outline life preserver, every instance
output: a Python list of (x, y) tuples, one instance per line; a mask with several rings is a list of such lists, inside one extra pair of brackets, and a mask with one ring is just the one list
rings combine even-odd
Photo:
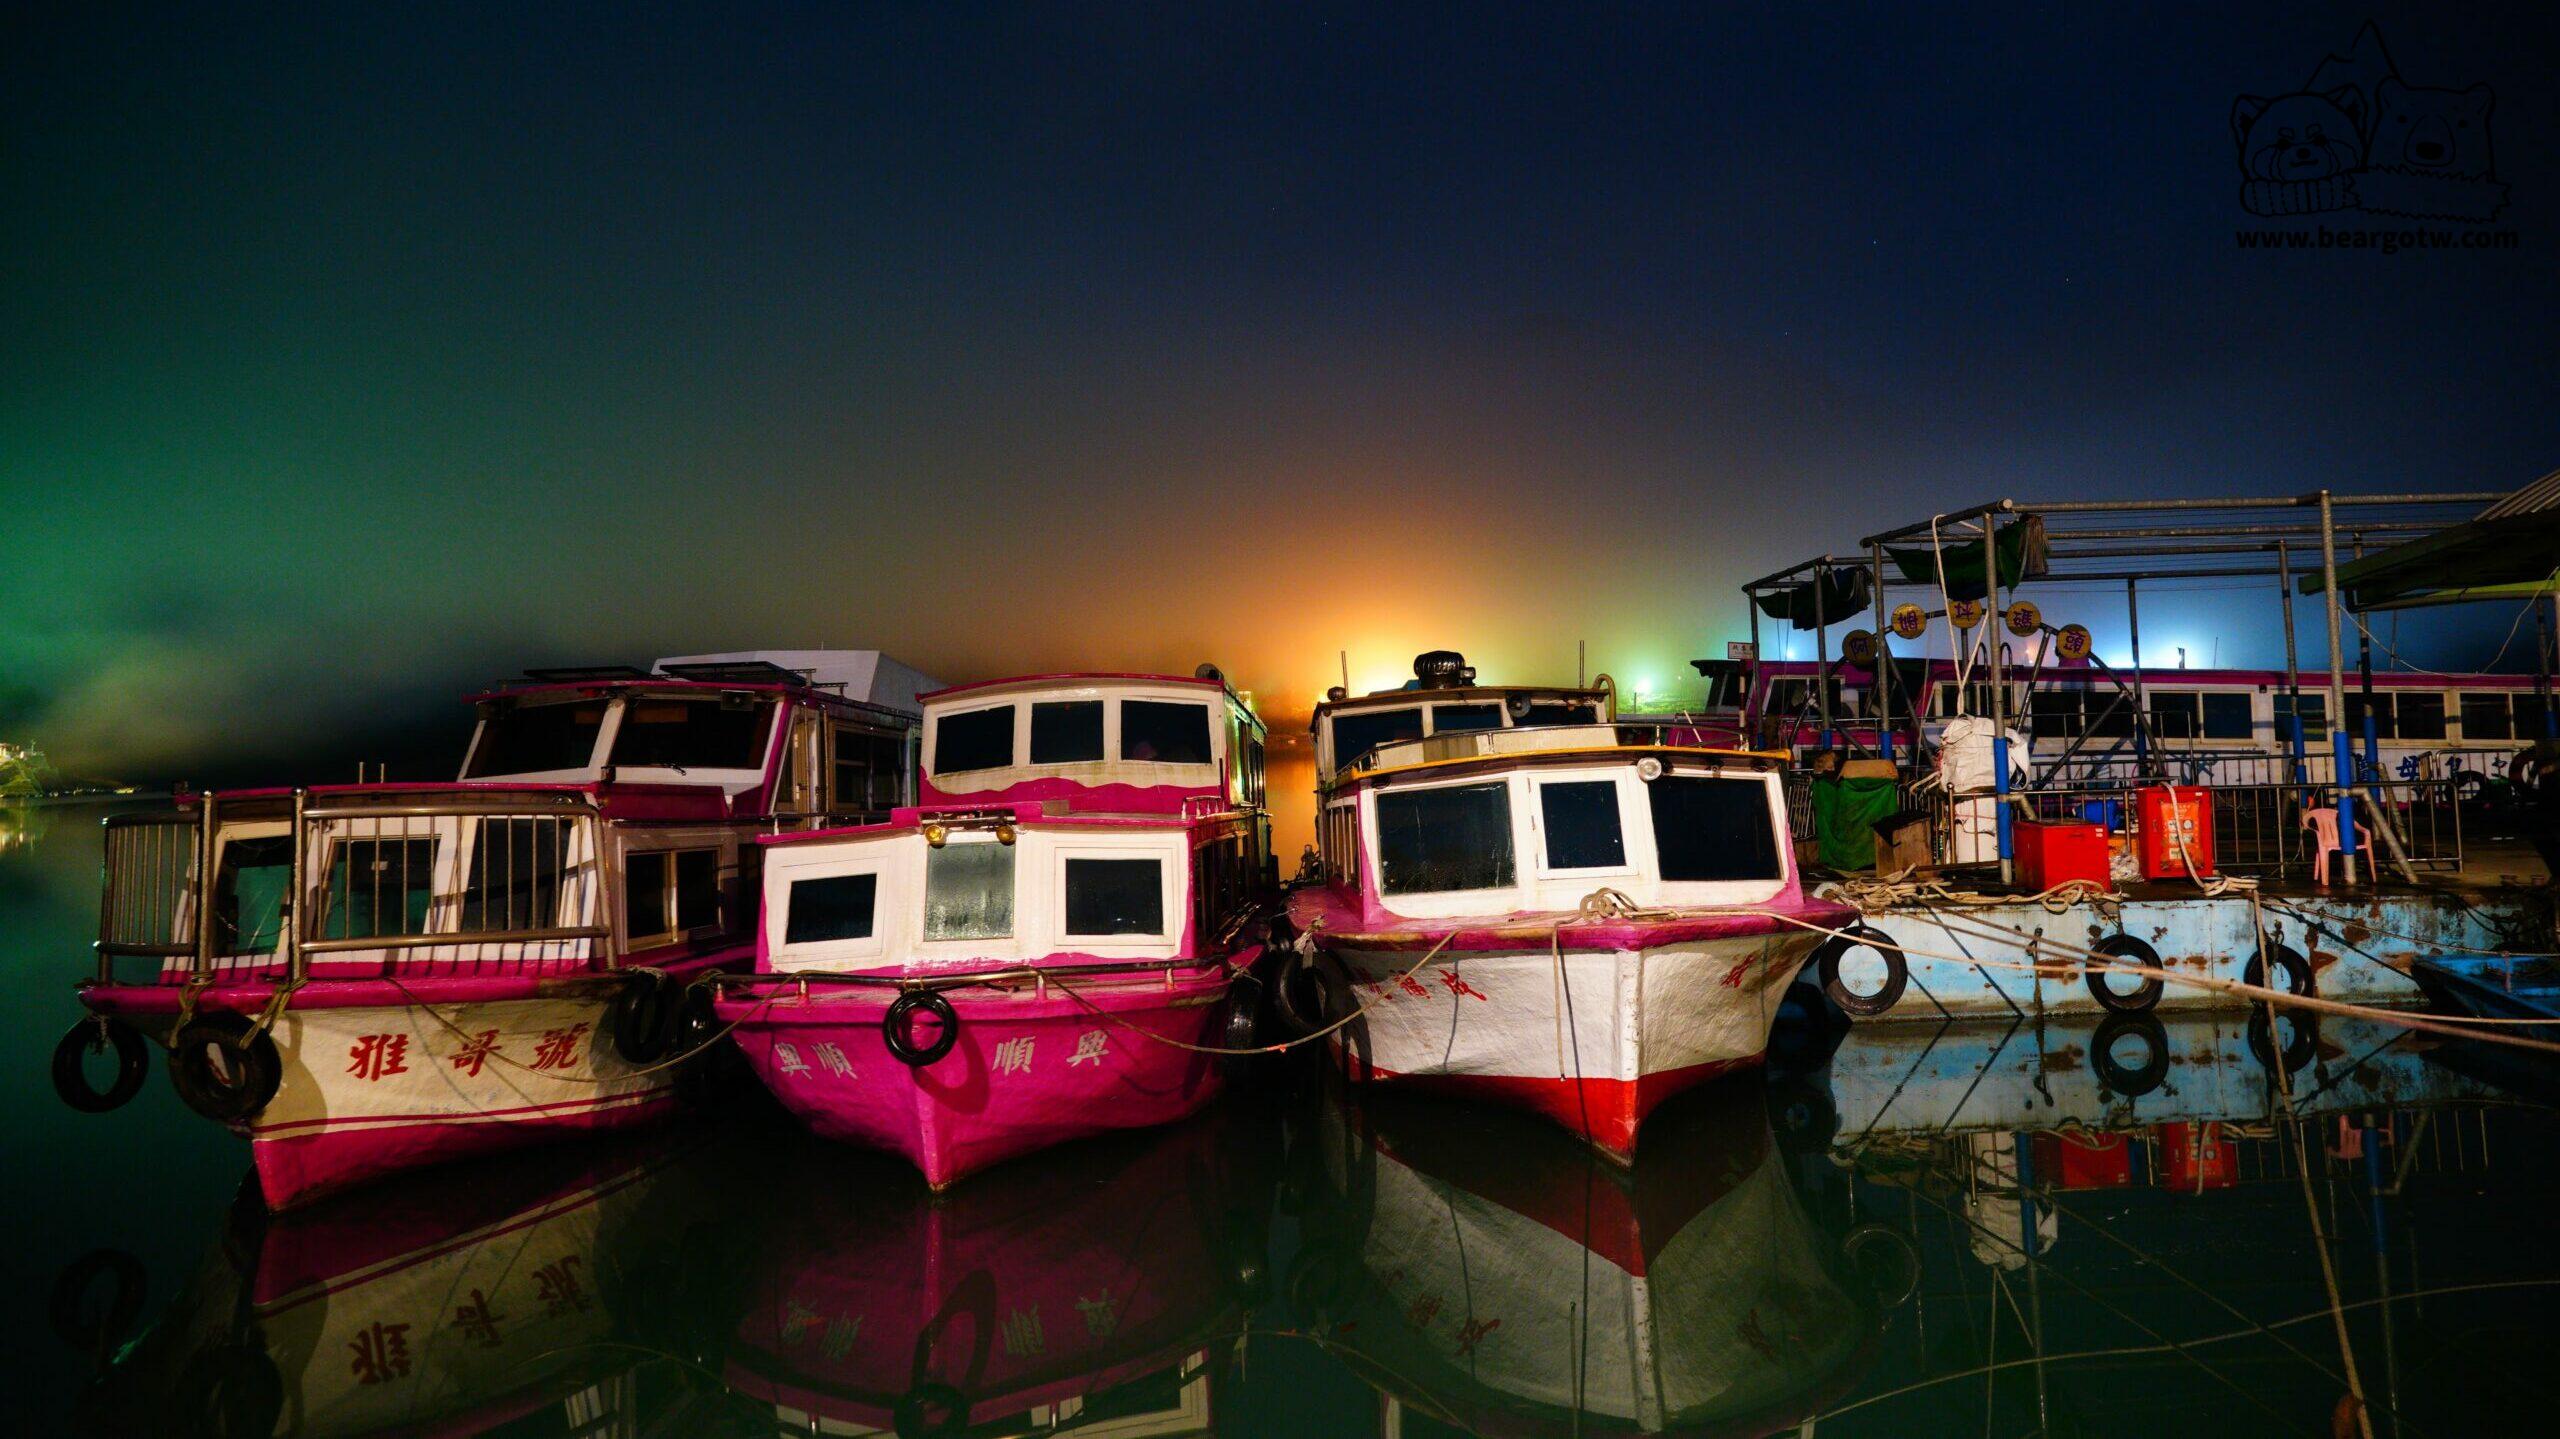
[[(122, 1021), (93, 1016), (77, 1023), (59, 1040), (52, 1057), (52, 1080), (58, 1096), (73, 1109), (88, 1113), (103, 1113), (123, 1106), (139, 1092), (147, 1071), (147, 1045), (139, 1034)], [(118, 1063), (114, 1080), (103, 1091), (91, 1086), (86, 1059), (112, 1046)]]
[[(147, 1288), (147, 1273), (137, 1257), (122, 1249), (100, 1248), (79, 1256), (59, 1272), (51, 1289), (48, 1318), (55, 1336), (72, 1349), (92, 1351), (121, 1342), (132, 1330), (141, 1313)], [(103, 1305), (93, 1313), (86, 1301), (102, 1277), (111, 1282)]]
[[(1854, 1016), (1869, 1017), (1889, 1011), (1902, 997), (1908, 982), (1907, 964), (1901, 948), (1884, 932), (1863, 923), (1854, 923), (1822, 943), (1812, 958), (1824, 994), (1842, 1010)], [(1843, 983), (1840, 971), (1843, 958), (1861, 947), (1878, 953), (1885, 966), (1885, 979), (1879, 988), (1862, 994)]]
[[(959, 1020), (950, 1002), (935, 990), (909, 990), (892, 1001), (884, 1015), (882, 1031), (885, 1044), (894, 1058), (912, 1067), (927, 1067), (949, 1054), (959, 1038)], [(919, 1045), (912, 1036), (913, 1017), (920, 1012), (931, 1016), (940, 1026), (932, 1041)]]
[(2244, 969), (2244, 981), (2256, 987), (2269, 987), (2270, 971), (2281, 971), (2284, 983), (2279, 987), (2286, 993), (2308, 997), (2316, 994), (2316, 977), (2311, 964), (2299, 952), (2272, 939), (2266, 939)]
[[(2126, 1013), (2146, 1012), (2154, 1008), (2164, 992), (2165, 982), (2157, 975), (2144, 976), (2131, 990), (2118, 990), (2105, 982), (2110, 966), (2094, 958), (2085, 967), (2084, 976), (2087, 987), (2099, 1004), (2111, 1011)], [(2155, 949), (2146, 942), (2129, 934), (2119, 933), (2101, 938), (2090, 946), (2093, 955), (2124, 959), (2147, 968), (2160, 969), (2160, 959)]]
[(2264, 1067), (2273, 1069), (2280, 1058), (2285, 1072), (2289, 1074), (2308, 1066), (2316, 1054), (2319, 1034), (2316, 1017), (2302, 1011), (2284, 1016), (2293, 1023), (2292, 1037), (2278, 1054), (2269, 1008), (2264, 1003), (2251, 1006), (2247, 1030), (2247, 1042), (2252, 1053)]
[[(2159, 1018), (2147, 1012), (2120, 1011), (2109, 1014), (2098, 1026), (2090, 1041), (2090, 1060), (2093, 1072), (2107, 1088), (2124, 1097), (2138, 1097), (2156, 1090), (2165, 1081), (2170, 1061), (2170, 1043)], [(2148, 1050), (2138, 1063), (2128, 1063), (2118, 1052), (2118, 1045), (2129, 1037), (2137, 1038)]]
[(615, 1051), (624, 1061), (637, 1067), (653, 1064), (671, 1054), (677, 1045), (680, 1008), (671, 981), (661, 976), (646, 973), (629, 975), (615, 992), (609, 1006), (608, 1018)]
[(217, 1012), (199, 1015), (183, 1025), (171, 1039), (168, 1068), (174, 1088), (188, 1107), (208, 1118), (227, 1124), (243, 1122), (261, 1111), (274, 1096), (282, 1079), (282, 1062), (270, 1035), (241, 1013)]

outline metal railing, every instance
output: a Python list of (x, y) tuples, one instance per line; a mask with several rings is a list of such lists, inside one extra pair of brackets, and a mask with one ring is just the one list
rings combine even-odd
[(112, 815), (105, 820), (98, 951), (104, 979), (114, 956), (185, 956), (199, 953), (197, 932), (204, 908), (196, 902), (195, 878), (202, 867), (209, 831), (209, 805), (193, 811), (174, 810)]

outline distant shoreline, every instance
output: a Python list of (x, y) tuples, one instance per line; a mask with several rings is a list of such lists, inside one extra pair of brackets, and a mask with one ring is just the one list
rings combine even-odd
[(27, 796), (0, 796), (0, 806), (32, 807), (67, 806), (169, 798), (170, 791), (162, 790), (107, 791), (84, 792)]

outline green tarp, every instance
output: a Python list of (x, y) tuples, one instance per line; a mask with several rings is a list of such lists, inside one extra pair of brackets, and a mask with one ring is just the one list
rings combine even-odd
[(1897, 812), (1901, 804), (1895, 783), (1888, 779), (1845, 779), (1822, 777), (1812, 783), (1812, 798), (1819, 860), (1825, 865), (1844, 872), (1872, 870), (1875, 865), (1875, 824)]
[(1829, 570), (1823, 579), (1782, 588), (1754, 596), (1760, 611), (1770, 617), (1787, 621), (1796, 629), (1809, 630), (1855, 620), (1866, 612), (1872, 599), (1871, 575), (1867, 569), (1843, 567)]
[[(2042, 520), (2035, 516), (2022, 516), (1999, 526), (1997, 544), (2000, 563), (2000, 583), (2004, 588), (2048, 573), (2050, 552)], [(1978, 538), (1961, 543), (1943, 543), (1944, 583), (1950, 599), (1977, 600), (1986, 598), (1984, 543)], [(1940, 582), (1941, 548), (1925, 545), (1917, 547), (1886, 547), (1886, 553), (1906, 581), (1934, 586)]]

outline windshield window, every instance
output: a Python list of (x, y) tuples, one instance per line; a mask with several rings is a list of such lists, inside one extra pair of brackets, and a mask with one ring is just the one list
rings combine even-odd
[(1010, 704), (997, 707), (939, 716), (935, 721), (934, 770), (939, 774), (1009, 767), (1013, 759), (1014, 709)]
[(869, 938), (873, 935), (877, 877), (873, 873), (817, 877), (794, 881), (788, 891), (785, 944), (795, 944)]
[(1595, 707), (1579, 703), (1532, 701), (1520, 723), (1524, 726), (1545, 726), (1590, 724), (1598, 722)]
[(1515, 876), (1507, 786), (1495, 783), (1383, 794), (1377, 800), (1379, 847), (1383, 889), (1389, 893), (1432, 892), (1509, 887)]
[(1417, 708), (1336, 715), (1332, 721), (1334, 762), (1339, 767), (1347, 767), (1360, 756), (1383, 744), (1420, 738), (1422, 734), (1421, 709)]
[(414, 935), (423, 933), (432, 898), (437, 840), (429, 838), (343, 839), (335, 844), (325, 892), (323, 936), (332, 939)]
[(1432, 729), (1435, 734), (1498, 728), (1502, 725), (1503, 707), (1497, 703), (1471, 703), (1467, 704), (1440, 704), (1432, 707)]
[(274, 952), (280, 935), (282, 903), (291, 886), (292, 842), (288, 835), (230, 838), (223, 841), (214, 902), (214, 953), (226, 955), (259, 954)]
[(1006, 938), (1013, 932), (1015, 846), (1000, 843), (953, 843), (927, 850), (925, 940), (961, 940)]
[(483, 719), (467, 777), (474, 778), (579, 769), (592, 765), (596, 742), (608, 703), (604, 700), (504, 705)]
[(1626, 861), (1615, 785), (1614, 781), (1547, 782), (1537, 785), (1548, 867), (1557, 870), (1621, 867)]
[(1104, 705), (1102, 701), (1036, 702), (1032, 707), (1030, 762), (1036, 764), (1099, 762), (1104, 758)]
[(1783, 877), (1766, 785), (1758, 780), (1664, 775), (1647, 786), (1662, 878), (1667, 881), (1775, 880)]
[(1172, 764), (1204, 765), (1211, 762), (1209, 719), (1206, 705), (1180, 702), (1124, 700), (1121, 715), (1121, 756), (1124, 760)]
[(776, 703), (770, 700), (632, 698), (627, 704), (609, 762), (627, 767), (758, 769), (762, 766)]
[(1099, 859), (1069, 858), (1065, 863), (1066, 934), (1083, 936), (1127, 935), (1158, 935), (1165, 932), (1161, 861), (1154, 859)]

